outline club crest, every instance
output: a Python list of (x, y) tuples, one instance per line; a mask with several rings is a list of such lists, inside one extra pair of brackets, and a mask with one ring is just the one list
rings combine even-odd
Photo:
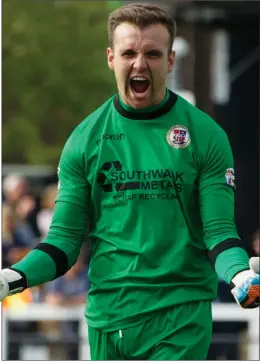
[(191, 141), (190, 136), (188, 130), (185, 126), (181, 125), (176, 125), (172, 127), (171, 127), (167, 133), (166, 137), (168, 144), (174, 148), (183, 148), (187, 147), (190, 143)]

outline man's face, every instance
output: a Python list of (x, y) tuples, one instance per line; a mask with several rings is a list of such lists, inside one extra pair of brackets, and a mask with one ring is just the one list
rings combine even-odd
[(169, 53), (169, 33), (165, 26), (161, 24), (154, 24), (142, 29), (141, 29), (130, 23), (122, 23), (115, 29), (113, 49), (109, 47), (107, 51), (109, 68), (114, 71), (116, 79), (118, 90), (124, 103), (135, 108), (143, 108), (160, 102), (164, 99), (166, 88), (166, 78), (168, 73), (171, 72), (174, 64), (174, 52)]

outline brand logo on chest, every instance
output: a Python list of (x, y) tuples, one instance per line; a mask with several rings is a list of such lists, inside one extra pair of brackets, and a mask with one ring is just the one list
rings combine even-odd
[(125, 139), (125, 135), (122, 133), (118, 134), (102, 134), (100, 139), (98, 140), (96, 140), (96, 144), (98, 145), (104, 140), (114, 141), (123, 140)]

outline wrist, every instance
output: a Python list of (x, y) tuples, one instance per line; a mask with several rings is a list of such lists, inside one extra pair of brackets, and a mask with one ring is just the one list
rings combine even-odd
[(215, 269), (220, 278), (224, 280), (229, 284), (230, 284), (233, 278), (239, 273), (245, 270), (249, 270), (249, 259), (247, 254), (246, 254), (245, 250), (238, 247), (234, 248), (228, 249), (218, 255), (215, 265)]

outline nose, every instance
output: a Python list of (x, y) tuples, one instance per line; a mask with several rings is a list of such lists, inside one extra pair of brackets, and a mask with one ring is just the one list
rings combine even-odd
[(135, 69), (141, 72), (142, 71), (146, 69), (147, 68), (147, 64), (144, 56), (142, 55), (138, 55), (135, 61), (133, 66), (134, 68)]

